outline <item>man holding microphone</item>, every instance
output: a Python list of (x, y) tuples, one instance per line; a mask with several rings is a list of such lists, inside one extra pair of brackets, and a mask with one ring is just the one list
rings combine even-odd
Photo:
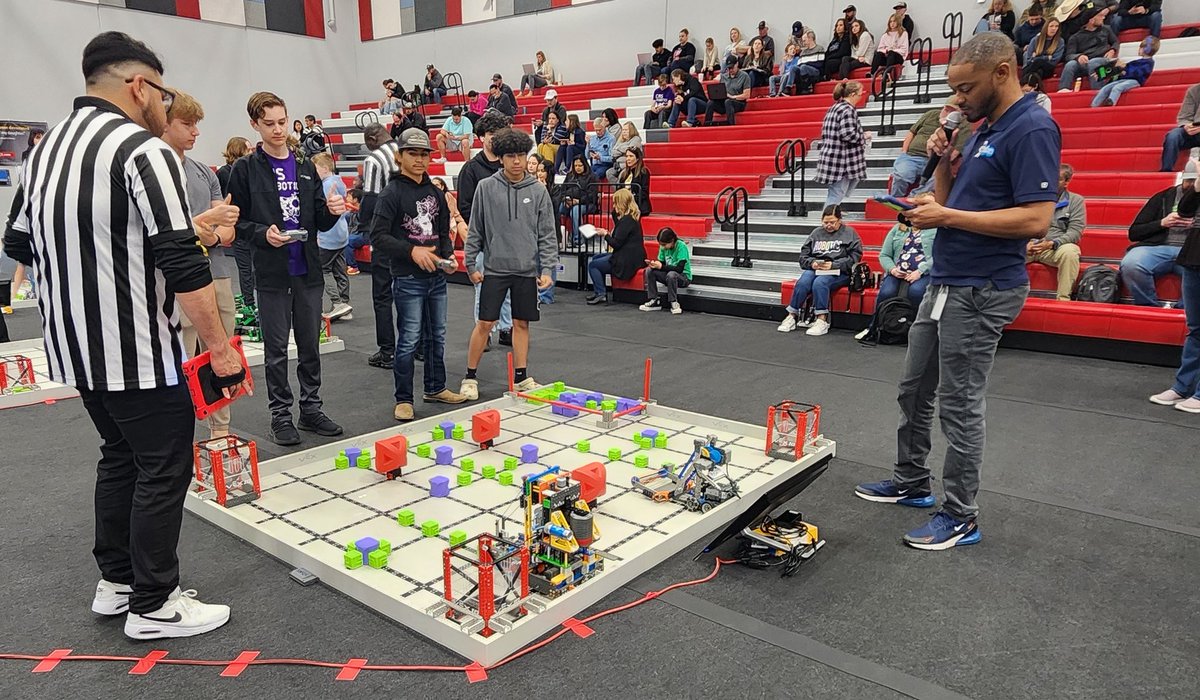
[(949, 159), (950, 139), (943, 130), (929, 138), (929, 156), (938, 159), (933, 197), (925, 199), (905, 214), (918, 229), (938, 228), (930, 284), (912, 327), (898, 400), (901, 410), (895, 467), (892, 479), (859, 485), (854, 494), (867, 500), (925, 508), (935, 505), (928, 464), (935, 400), (939, 405), (941, 426), (948, 444), (943, 470), (944, 504), (928, 523), (904, 535), (903, 542), (918, 549), (939, 550), (980, 542), (977, 495), (985, 443), (985, 399), (988, 378), (1002, 331), (1021, 312), (1029, 287), (1024, 258), (1027, 242), (1045, 236), (1056, 203), (1061, 140), (1057, 124), (1021, 88), (1012, 41), (999, 32), (973, 36), (952, 59), (947, 80), (967, 121), (986, 120), (967, 144), (957, 175), (952, 175)]

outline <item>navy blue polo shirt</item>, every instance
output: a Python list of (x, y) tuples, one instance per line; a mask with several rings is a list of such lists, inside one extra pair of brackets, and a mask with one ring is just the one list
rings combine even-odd
[[(1058, 182), (1061, 152), (1061, 135), (1057, 125), (1046, 110), (1037, 105), (1035, 94), (1029, 93), (1016, 102), (997, 121), (978, 130), (963, 149), (963, 160), (945, 206), (964, 211), (993, 211), (1036, 202), (1052, 202), (1058, 200)], [(1027, 240), (998, 238), (951, 227), (940, 227), (933, 248), (932, 284), (982, 288), (990, 282), (996, 289), (1011, 289), (1028, 283), (1025, 255)]]

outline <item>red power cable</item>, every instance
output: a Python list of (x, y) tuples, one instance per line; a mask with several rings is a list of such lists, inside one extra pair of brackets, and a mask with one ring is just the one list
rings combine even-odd
[[(156, 665), (227, 667), (233, 664), (243, 664), (247, 666), (270, 665), (289, 665), (337, 669), (347, 668), (347, 663), (328, 662), (305, 659), (256, 659), (245, 661), (234, 659), (229, 661), (188, 659), (165, 657), (155, 660)], [(716, 577), (723, 564), (732, 563), (732, 560), (716, 559), (713, 570), (706, 577), (672, 584), (659, 590), (650, 592), (638, 599), (594, 614), (575, 623), (577, 625), (585, 625), (607, 616), (639, 606), (673, 590), (707, 583)], [(472, 664), (459, 666), (431, 665), (364, 665), (355, 667), (363, 671), (422, 672), (450, 672), (463, 673), (478, 666)], [(499, 668), (548, 645), (572, 630), (567, 627), (562, 627), (547, 638), (522, 649), (490, 666), (483, 668), (484, 672)], [(119, 662), (135, 664), (142, 661), (144, 657), (94, 655), (53, 655), (54, 662), (85, 661)], [(0, 660), (41, 662), (49, 657), (44, 655), (0, 653)]]

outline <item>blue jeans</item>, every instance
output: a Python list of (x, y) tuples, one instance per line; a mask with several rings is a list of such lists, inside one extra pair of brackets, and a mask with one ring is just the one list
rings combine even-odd
[(1189, 136), (1182, 126), (1173, 129), (1166, 134), (1163, 148), (1161, 172), (1170, 172), (1175, 170), (1175, 165), (1181, 151), (1186, 150), (1200, 146), (1200, 134), (1190, 135)]
[(593, 293), (598, 296), (606, 295), (605, 276), (612, 273), (612, 269), (611, 254), (606, 254), (595, 255), (589, 262), (588, 267), (588, 271), (592, 284)]
[(369, 236), (361, 234), (350, 234), (348, 243), (345, 249), (345, 260), (348, 268), (357, 268), (358, 264), (354, 256), (357, 249), (364, 247), (370, 244)]
[(392, 289), (397, 315), (397, 341), (393, 364), (396, 403), (413, 403), (414, 357), (422, 338), (422, 327), (428, 328), (424, 351), (424, 395), (436, 394), (446, 388), (446, 373), (444, 359), (444, 349), (448, 300), (446, 276), (437, 272), (431, 277), (406, 276), (393, 278)]
[(822, 76), (822, 62), (809, 62), (800, 64), (794, 67), (792, 71), (792, 80), (800, 89), (811, 88), (813, 84), (820, 81)]
[(570, 232), (571, 237), (570, 239), (571, 245), (578, 246), (582, 241), (580, 229), (583, 217), (594, 212), (594, 207), (583, 204), (577, 204), (573, 206), (569, 206), (565, 203), (560, 205), (560, 215), (564, 216), (569, 215), (572, 222), (572, 228)]
[(1126, 92), (1140, 86), (1137, 80), (1130, 79), (1122, 79), (1108, 83), (1099, 90), (1091, 104), (1093, 108), (1100, 107), (1106, 100), (1110, 100), (1113, 106), (1117, 105), (1121, 96)]
[(591, 168), (598, 181), (606, 181), (606, 173), (613, 165), (612, 161), (605, 162), (601, 161), (602, 162), (596, 162), (591, 164)]
[(1110, 26), (1114, 33), (1119, 35), (1121, 31), (1129, 29), (1140, 28), (1148, 29), (1151, 35), (1155, 37), (1160, 37), (1163, 20), (1160, 10), (1142, 15), (1122, 15), (1118, 13), (1114, 14), (1110, 21)]
[[(877, 304), (887, 299), (897, 296), (902, 280), (887, 273), (882, 279), (879, 286), (876, 302)], [(909, 284), (907, 298), (915, 309), (919, 307), (929, 283), (930, 278), (927, 273), (916, 281)]]
[(785, 93), (793, 85), (795, 76), (794, 70), (790, 70), (786, 72), (782, 72), (778, 75), (773, 75), (769, 77), (770, 95), (779, 95)]
[(654, 84), (656, 77), (663, 71), (657, 64), (652, 62), (640, 65), (635, 69), (633, 85), (636, 87), (640, 85), (643, 77), (647, 86)]
[(1194, 396), (1200, 398), (1200, 270), (1193, 268), (1183, 268), (1182, 277), (1182, 297), (1186, 312), (1187, 334), (1182, 351), (1181, 363), (1177, 373), (1173, 390), (1180, 395), (1186, 397)]
[(439, 104), (442, 102), (447, 92), (444, 88), (434, 88), (427, 93), (426, 96), (431, 98), (432, 102)]
[(826, 207), (833, 205), (841, 204), (844, 199), (851, 194), (857, 185), (858, 179), (842, 179), (826, 185), (827, 189), (827, 195), (825, 203)]
[[(508, 331), (512, 329), (513, 323), (511, 307), (511, 298), (507, 293), (501, 307), (500, 318), (496, 327), (502, 331)], [(481, 285), (477, 284), (473, 286), (475, 291), (474, 306), (474, 319), (478, 324), (479, 316), (479, 312)], [(484, 253), (480, 252), (476, 257), (475, 269), (482, 272), (484, 265)]]
[(1098, 85), (1093, 76), (1099, 67), (1107, 64), (1109, 60), (1102, 57), (1088, 60), (1086, 66), (1082, 65), (1076, 60), (1065, 63), (1059, 85), (1059, 89), (1071, 89), (1076, 78), (1087, 78), (1088, 84), (1092, 89), (1097, 89)]
[(799, 312), (810, 293), (813, 298), (813, 309), (815, 314), (825, 314), (830, 312), (830, 300), (833, 292), (849, 284), (849, 276), (844, 273), (837, 275), (824, 275), (818, 276), (814, 270), (805, 270), (797, 281), (787, 311), (794, 314)]
[(686, 100), (685, 104), (675, 104), (672, 108), (669, 119), (670, 123), (672, 127), (676, 125), (682, 107), (686, 106), (686, 121), (690, 124), (694, 125), (696, 121), (696, 116), (698, 111), (706, 110), (708, 103), (704, 100), (697, 97), (692, 97)]
[(1165, 245), (1134, 247), (1127, 252), (1120, 263), (1120, 275), (1131, 294), (1136, 305), (1149, 306), (1162, 306), (1156, 294), (1155, 279), (1170, 273), (1182, 274), (1184, 268), (1174, 263), (1181, 247)]
[(894, 163), (892, 177), (891, 188), (889, 194), (894, 197), (903, 197), (907, 195), (914, 185), (919, 182), (929, 159), (922, 157), (912, 156), (908, 154), (901, 154)]

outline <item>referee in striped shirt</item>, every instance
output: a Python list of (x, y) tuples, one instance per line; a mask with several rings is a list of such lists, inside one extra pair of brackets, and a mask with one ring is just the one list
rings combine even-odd
[[(363, 186), (364, 195), (360, 209), (359, 218), (362, 229), (369, 230), (378, 197), (395, 173), (400, 171), (396, 161), (397, 145), (385, 127), (374, 122), (364, 129), (364, 143), (371, 152), (363, 165)], [(390, 266), (379, 251), (373, 249), (371, 266), (373, 307), (375, 316), (378, 351), (367, 359), (370, 365), (386, 369), (392, 369), (396, 338), (396, 331), (392, 314), (393, 299)], [(418, 352), (423, 355), (424, 343)]]
[[(138, 639), (191, 636), (217, 629), (229, 619), (228, 606), (203, 604), (179, 588), (178, 544), (184, 499), (192, 477), (193, 406), (180, 372), (184, 356), (177, 301), (213, 353), (212, 368), (219, 377), (241, 373), (239, 354), (233, 350), (219, 318), (209, 266), (198, 244), (186, 200), (180, 159), (160, 138), (174, 94), (162, 85), (162, 63), (150, 48), (120, 32), (105, 32), (85, 47), (82, 64), (87, 89), (66, 119), (48, 132), (24, 167), (19, 209), (4, 233), (5, 248), (12, 257), (34, 269), (51, 379), (76, 387), (102, 441), (95, 493), (95, 557), (102, 574), (91, 609), (106, 616), (126, 613), (125, 634)], [(199, 216), (196, 225), (212, 225)]]

